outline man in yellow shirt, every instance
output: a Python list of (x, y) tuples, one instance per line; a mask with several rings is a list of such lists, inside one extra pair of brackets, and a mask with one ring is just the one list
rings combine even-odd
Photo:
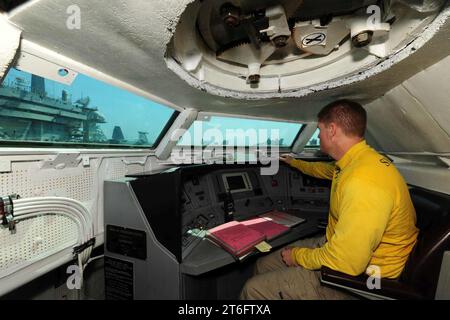
[(358, 275), (368, 270), (377, 270), (380, 278), (396, 278), (400, 276), (408, 257), (416, 242), (418, 230), (415, 226), (416, 216), (405, 181), (390, 160), (375, 151), (364, 140), (367, 118), (365, 110), (358, 103), (348, 100), (338, 100), (324, 107), (318, 115), (319, 138), (321, 150), (337, 161), (333, 162), (308, 162), (294, 159), (287, 155), (280, 156), (281, 160), (306, 174), (319, 178), (332, 180), (328, 223), (325, 237), (300, 240), (291, 245), (258, 260), (255, 270), (255, 276), (248, 281), (241, 292), (241, 299), (343, 299), (351, 297), (346, 293), (320, 285), (320, 268), (324, 266), (351, 275)]

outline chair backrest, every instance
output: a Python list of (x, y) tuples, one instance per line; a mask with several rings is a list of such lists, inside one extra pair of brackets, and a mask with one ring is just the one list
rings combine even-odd
[(420, 230), (417, 243), (409, 257), (401, 277), (401, 281), (407, 283), (420, 292), (427, 298), (432, 299), (434, 298), (444, 251), (450, 250), (450, 197), (446, 195), (419, 189), (411, 189), (410, 192), (412, 200), (416, 210), (417, 218), (417, 226)]

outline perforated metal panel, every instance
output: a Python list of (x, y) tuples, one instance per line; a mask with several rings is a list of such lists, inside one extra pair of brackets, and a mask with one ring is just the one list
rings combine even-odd
[(71, 219), (65, 216), (53, 214), (46, 214), (44, 215), (19, 221), (16, 226), (17, 230), (16, 234), (11, 234), (7, 228), (0, 226), (0, 241), (1, 245), (0, 256), (0, 278), (32, 263), (49, 256), (63, 249), (76, 245), (78, 241), (78, 231), (77, 224)]
[(125, 176), (127, 172), (126, 171), (126, 166), (121, 159), (108, 159), (106, 175), (105, 179), (111, 179), (111, 180), (115, 179), (119, 179)]
[(50, 176), (41, 180), (42, 182), (39, 187), (34, 188), (41, 191), (39, 193), (46, 195), (53, 195), (64, 196), (81, 201), (86, 201), (92, 199), (93, 193), (93, 176), (91, 168), (77, 169), (75, 174), (66, 175)]
[(14, 170), (10, 173), (0, 173), (0, 194), (4, 195), (15, 192), (14, 190), (20, 191), (20, 194), (24, 197), (30, 197), (34, 195), (34, 190), (33, 192), (34, 187), (31, 181), (31, 176), (28, 172), (28, 169), (22, 165), (23, 168), (18, 169)]
[(16, 162), (12, 164), (12, 173), (0, 173), (0, 194), (4, 195), (12, 193), (18, 193), (22, 198), (38, 196), (49, 196), (53, 195), (60, 196), (64, 196), (81, 201), (86, 201), (92, 199), (93, 191), (94, 174), (90, 167), (84, 168), (72, 168), (68, 170), (41, 170), (36, 163)]

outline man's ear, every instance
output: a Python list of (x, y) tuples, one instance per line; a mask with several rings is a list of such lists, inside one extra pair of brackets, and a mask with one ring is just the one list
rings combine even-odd
[(331, 138), (333, 137), (336, 136), (337, 128), (336, 124), (334, 122), (330, 122), (328, 125), (327, 131), (328, 131), (330, 139)]

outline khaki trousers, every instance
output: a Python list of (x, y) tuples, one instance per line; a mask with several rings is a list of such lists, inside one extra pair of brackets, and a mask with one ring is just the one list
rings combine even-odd
[[(265, 299), (276, 300), (281, 299), (302, 300), (325, 299), (335, 300), (342, 299), (353, 299), (353, 297), (344, 291), (337, 290), (321, 285), (320, 280), (320, 271), (313, 271), (305, 269), (302, 267), (287, 267), (281, 257), (282, 248), (272, 253), (257, 260), (253, 277), (247, 281), (241, 292), (240, 299)], [(321, 237), (311, 238), (297, 241), (289, 245), (290, 246), (313, 248), (321, 247), (326, 241), (325, 236)]]

